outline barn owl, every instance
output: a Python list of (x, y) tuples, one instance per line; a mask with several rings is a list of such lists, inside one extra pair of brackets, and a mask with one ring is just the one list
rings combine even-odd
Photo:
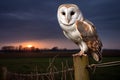
[(80, 50), (80, 52), (72, 55), (75, 56), (84, 56), (91, 55), (95, 61), (99, 62), (100, 60), (101, 62), (102, 56), (101, 52), (102, 48), (102, 43), (99, 38), (97, 34), (96, 28), (95, 27), (92, 22), (91, 22), (88, 20), (84, 18), (82, 13), (78, 7), (77, 5), (73, 4), (63, 4), (58, 7), (57, 16), (59, 24), (62, 29), (64, 34), (67, 38), (71, 40), (76, 44), (79, 46)]

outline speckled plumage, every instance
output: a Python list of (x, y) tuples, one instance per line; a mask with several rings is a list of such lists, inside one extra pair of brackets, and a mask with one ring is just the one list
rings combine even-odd
[(93, 58), (97, 61), (101, 61), (102, 57), (101, 51), (102, 47), (102, 43), (99, 38), (97, 34), (96, 28), (95, 27), (92, 22), (91, 22), (83, 17), (83, 16), (80, 10), (77, 5), (71, 4), (62, 4), (64, 5), (60, 5), (60, 7), (58, 9), (58, 15), (57, 13), (58, 19), (58, 23), (59, 21), (60, 26), (62, 29), (64, 34), (67, 38), (71, 40), (79, 46), (81, 50), (78, 54), (75, 54), (75, 56), (82, 56), (86, 53), (92, 55)]

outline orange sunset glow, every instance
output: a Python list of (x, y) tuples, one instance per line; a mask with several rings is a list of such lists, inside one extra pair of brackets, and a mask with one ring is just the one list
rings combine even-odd
[(36, 41), (25, 41), (27, 42), (23, 42), (20, 44), (24, 47), (33, 48), (31, 47), (41, 48), (45, 45), (44, 44), (40, 42)]
[(7, 46), (17, 46), (15, 47), (20, 46), (28, 48), (33, 48), (31, 47), (40, 48), (44, 48), (48, 46), (43, 42), (41, 41), (33, 40), (35, 41), (29, 41), (19, 42), (7, 43), (2, 45)]
[(26, 46), (28, 47), (29, 48), (33, 47), (34, 46), (30, 44)]
[[(46, 49), (44, 48), (49, 49), (50, 49), (57, 46), (57, 47), (62, 48), (64, 48), (73, 49), (74, 46), (74, 49), (78, 48), (78, 46), (76, 46), (73, 42), (72, 44), (69, 40), (65, 39), (67, 40), (63, 40), (53, 39), (55, 40), (51, 39), (46, 39), (48, 40), (35, 40), (20, 42), (15, 42), (3, 44), (2, 45), (6, 46), (10, 45), (11, 46), (22, 46), (24, 49), (24, 47), (28, 48), (33, 47), (41, 49)], [(67, 41), (66, 44), (67, 45), (63, 45), (65, 41)], [(70, 42), (70, 43), (69, 44), (69, 42)]]

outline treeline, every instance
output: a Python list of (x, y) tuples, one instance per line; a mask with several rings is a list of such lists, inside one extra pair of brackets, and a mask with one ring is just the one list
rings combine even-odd
[[(78, 53), (80, 51), (77, 49), (72, 50), (62, 49), (58, 49), (55, 48), (51, 49), (43, 49), (39, 50), (41, 49), (37, 50), (29, 51), (30, 50), (24, 51), (26, 50), (1, 50), (0, 53), (0, 58), (18, 58), (21, 57), (19, 58), (24, 57), (32, 57), (30, 58), (39, 57), (56, 57), (54, 56), (63, 57), (72, 57), (72, 54)], [(108, 50), (110, 49), (106, 50), (107, 49), (103, 50), (102, 55), (105, 56), (112, 56), (110, 57), (115, 56), (120, 56), (120, 50)]]
[(68, 50), (66, 48), (62, 49), (60, 49), (57, 47), (56, 46), (50, 49), (44, 48), (45, 49), (40, 49), (33, 46), (29, 47), (22, 47), (21, 45), (19, 46), (3, 46), (0, 51), (5, 52), (20, 52), (33, 51), (34, 52), (38, 51), (42, 51), (46, 50), (44, 51), (49, 50)]
[(105, 56), (112, 56), (110, 57), (114, 56), (118, 56), (119, 58), (120, 54), (120, 50), (118, 49), (105, 49), (102, 51), (102, 55)]
[(32, 57), (30, 58), (39, 57), (56, 57), (54, 56), (63, 57), (69, 57), (73, 55), (71, 54), (74, 54), (80, 51), (78, 50), (59, 50), (61, 49), (56, 50), (50, 49), (52, 50), (44, 50), (30, 51), (1, 51), (0, 54), (0, 58), (13, 58), (26, 57)]
[(64, 53), (62, 52), (67, 53), (71, 53), (78, 52), (81, 50), (75, 49), (70, 50), (65, 48), (63, 49), (59, 49), (58, 47), (54, 47), (50, 49), (44, 48), (46, 49), (33, 48), (32, 47), (28, 49), (23, 49), (25, 48), (20, 49), (16, 48), (18, 49), (14, 48), (9, 48), (11, 47), (7, 48), (9, 47), (5, 48), (2, 48), (0, 51), (0, 53), (9, 53), (7, 54), (12, 53)]

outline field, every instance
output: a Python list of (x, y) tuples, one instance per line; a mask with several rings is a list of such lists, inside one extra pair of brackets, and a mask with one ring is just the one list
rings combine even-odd
[[(58, 57), (54, 58), (6, 58), (0, 59), (0, 68), (4, 66), (7, 67), (8, 70), (14, 72), (23, 73), (27, 73), (34, 72), (37, 65), (37, 68), (38, 72), (47, 72), (47, 69), (50, 63), (54, 63), (52, 64), (59, 70), (61, 70), (62, 66), (62, 64), (66, 65), (66, 64), (70, 66), (68, 67), (72, 67), (73, 63), (72, 61), (72, 57)], [(91, 76), (94, 80), (120, 80), (120, 66), (113, 66), (113, 67), (97, 68), (96, 69), (95, 73), (92, 73)], [(103, 60), (103, 62), (113, 61), (117, 61), (119, 60), (120, 62), (120, 57), (104, 57)], [(1, 77), (2, 71), (0, 71), (0, 79)]]
[[(0, 66), (5, 66), (9, 69), (8, 70), (15, 72), (18, 72), (27, 73), (31, 71), (35, 71), (33, 69), (37, 66), (39, 71), (44, 72), (45, 72), (50, 63), (52, 62), (53, 58), (11, 58), (13, 59), (10, 58), (8, 59), (0, 59)], [(56, 58), (53, 63), (58, 69), (62, 68), (60, 67), (63, 62), (65, 64), (67, 60), (68, 62), (69, 63), (67, 64), (72, 65), (72, 59), (70, 58)]]

